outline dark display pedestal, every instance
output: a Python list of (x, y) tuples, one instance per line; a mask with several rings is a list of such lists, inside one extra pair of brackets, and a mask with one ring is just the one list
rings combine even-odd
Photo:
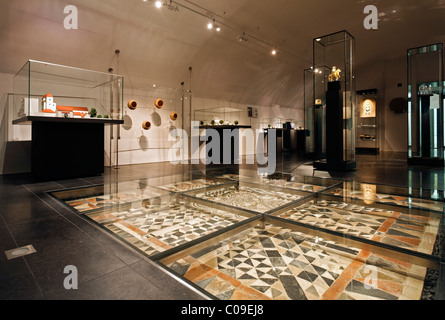
[(430, 98), (432, 95), (425, 95), (420, 97), (421, 104), (421, 108), (422, 134), (422, 156), (426, 158), (430, 157), (431, 153), (431, 144), (430, 137), (431, 133), (430, 132), (431, 128), (430, 121)]
[(347, 171), (355, 169), (356, 165), (355, 161), (344, 161), (344, 152), (345, 148), (343, 138), (344, 123), (343, 116), (343, 93), (341, 89), (341, 82), (337, 81), (328, 83), (328, 90), (326, 94), (326, 159), (315, 161), (314, 166), (316, 169), (323, 170)]
[(32, 174), (38, 178), (45, 179), (64, 179), (93, 176), (104, 173), (104, 124), (78, 123), (42, 122), (33, 122), (32, 129)]
[(305, 153), (306, 149), (306, 144), (307, 130), (303, 130), (299, 129), (300, 130), (296, 130), (297, 146), (297, 153)]
[(370, 155), (378, 155), (380, 153), (380, 149), (378, 148), (356, 148), (356, 152), (357, 154)]
[[(239, 173), (239, 164), (237, 163), (240, 158), (239, 141), (240, 133), (240, 129), (245, 128), (251, 128), (251, 126), (239, 126), (222, 125), (218, 126), (203, 126), (199, 128), (204, 129), (209, 129), (216, 130), (218, 133), (220, 138), (219, 149), (219, 163), (210, 163), (206, 165), (206, 170), (214, 172), (237, 174)], [(212, 135), (207, 133), (206, 140), (206, 154), (210, 159), (214, 159), (213, 158), (214, 147), (212, 143)], [(229, 144), (224, 139), (224, 131), (227, 130), (226, 132), (231, 132), (231, 138)], [(227, 153), (230, 149), (230, 154)]]
[(265, 128), (264, 131), (265, 149), (266, 153), (269, 153), (269, 139), (268, 135), (270, 131), (274, 130), (275, 131), (276, 139), (276, 155), (282, 155), (283, 151), (283, 132), (284, 130), (280, 128), (279, 129), (273, 128)]
[[(59, 119), (41, 117), (22, 119), (22, 123), (31, 122), (32, 126), (31, 159), (31, 170), (33, 175), (37, 178), (45, 180), (55, 180), (94, 176), (104, 173), (104, 127), (106, 123), (121, 124), (122, 121), (114, 120), (97, 120)], [(18, 120), (16, 124), (21, 123)]]

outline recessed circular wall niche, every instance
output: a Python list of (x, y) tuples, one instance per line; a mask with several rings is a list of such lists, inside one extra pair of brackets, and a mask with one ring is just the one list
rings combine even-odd
[(161, 109), (164, 105), (164, 101), (161, 99), (157, 99), (155, 102), (155, 106), (159, 109)]
[(150, 130), (151, 126), (151, 123), (149, 121), (145, 121), (144, 123), (143, 121), (142, 128), (145, 130)]
[(138, 104), (135, 100), (130, 100), (128, 103), (128, 108), (131, 110), (135, 110), (137, 108)]
[(176, 121), (178, 118), (178, 114), (176, 112), (172, 112), (170, 115), (171, 120)]

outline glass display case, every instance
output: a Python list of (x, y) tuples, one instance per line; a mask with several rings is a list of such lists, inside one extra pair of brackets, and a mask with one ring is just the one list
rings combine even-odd
[(437, 165), (444, 166), (444, 116), (443, 112), (444, 102), (444, 88), (443, 84), (444, 78), (444, 60), (443, 43), (410, 49), (408, 51), (408, 162), (415, 164)]
[(108, 122), (115, 120), (121, 120), (123, 116), (123, 77), (108, 73), (103, 73), (37, 61), (29, 60), (13, 78), (14, 102), (14, 108), (13, 112), (14, 124), (32, 120), (32, 117), (83, 119), (81, 120), (93, 119)]
[(357, 100), (356, 121), (357, 125), (356, 146), (356, 151), (359, 153), (370, 153), (375, 154), (379, 153), (378, 128), (377, 94), (377, 89), (357, 91)]
[[(326, 111), (315, 119), (316, 127), (321, 127), (319, 131), (324, 135), (326, 150), (326, 159), (315, 160), (314, 167), (321, 170), (350, 170), (356, 168), (355, 155), (355, 80), (354, 62), (355, 40), (353, 36), (345, 30), (313, 39), (314, 53), (314, 89), (315, 105), (324, 107)], [(323, 154), (323, 149), (318, 153)]]
[(290, 124), (290, 128), (296, 130), (303, 130), (304, 128), (304, 121), (293, 119), (285, 119), (283, 122), (286, 124)]
[(197, 110), (194, 113), (194, 120), (199, 121), (201, 126), (216, 126), (220, 125), (229, 126), (251, 126), (251, 118), (249, 118), (247, 109), (236, 108), (226, 107), (219, 107), (221, 108), (216, 108)]
[(261, 129), (283, 129), (284, 120), (280, 118), (263, 118), (260, 124)]
[(305, 70), (304, 80), (305, 82), (305, 126), (307, 135), (306, 140), (306, 154), (313, 156), (315, 160), (326, 159), (326, 97), (328, 78), (330, 73), (330, 69), (326, 67), (312, 67), (309, 69)]

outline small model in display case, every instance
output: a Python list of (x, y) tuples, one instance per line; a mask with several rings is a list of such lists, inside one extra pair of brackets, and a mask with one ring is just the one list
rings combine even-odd
[(52, 94), (48, 93), (48, 94), (44, 95), (42, 99), (42, 112), (48, 114), (53, 114), (54, 116), (66, 118), (85, 118), (89, 113), (89, 108), (85, 107), (63, 106), (57, 105)]
[[(79, 122), (76, 118), (82, 119), (95, 118), (95, 123), (120, 124), (123, 116), (123, 76), (99, 72), (33, 60), (29, 60), (13, 78), (13, 90), (14, 94), (13, 109), (14, 118), (11, 124), (29, 124), (35, 121), (45, 121), (56, 122), (60, 120), (66, 122), (66, 118), (77, 120), (67, 122)], [(97, 111), (96, 117), (89, 117), (90, 111), (94, 107)], [(99, 113), (107, 121), (96, 121)], [(103, 116), (108, 115), (108, 119)]]
[(42, 112), (47, 113), (56, 113), (57, 109), (56, 111), (57, 106), (55, 102), (54, 101), (54, 97), (49, 93), (45, 95), (44, 95), (42, 99)]
[(195, 112), (194, 120), (199, 122), (202, 127), (222, 126), (243, 127), (251, 127), (251, 119), (248, 115), (247, 109), (236, 108), (226, 107), (222, 107), (218, 108), (197, 110)]

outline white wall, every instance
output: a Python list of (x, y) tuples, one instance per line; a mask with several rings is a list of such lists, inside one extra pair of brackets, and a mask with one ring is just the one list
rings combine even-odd
[[(158, 87), (147, 87), (146, 90), (134, 90), (130, 88), (125, 88), (124, 99), (124, 104), (133, 99), (138, 102), (138, 108), (133, 112), (124, 105), (124, 117), (125, 123), (121, 127), (119, 145), (119, 165), (137, 164), (169, 161), (168, 151), (176, 143), (168, 140), (169, 131), (175, 128), (182, 128), (182, 88)], [(406, 97), (406, 58), (381, 62), (371, 65), (359, 67), (357, 71), (357, 90), (376, 88), (379, 93), (379, 127), (380, 147), (381, 151), (406, 152), (407, 148), (407, 114), (394, 114), (389, 108), (389, 102), (395, 97)], [(245, 109), (247, 114), (247, 107), (252, 107), (258, 109), (258, 118), (251, 118), (252, 129), (259, 129), (264, 118), (274, 118), (303, 120), (303, 88), (295, 88), (296, 105), (283, 107), (272, 102), (268, 105), (260, 105), (231, 102), (222, 100), (192, 96), (192, 110), (189, 112), (190, 100), (184, 100), (185, 118), (188, 122), (193, 119), (194, 110), (198, 110), (225, 107)], [(9, 167), (6, 172), (4, 168), (6, 139), (5, 130), (2, 126), (0, 141), (0, 174), (21, 172), (29, 170), (29, 159), (25, 159), (25, 164), (19, 162), (16, 169)], [(12, 75), (0, 74), (0, 93), (3, 98), (0, 105), (0, 123), (6, 124), (3, 118), (5, 111), (5, 94), (12, 92)], [(110, 133), (106, 128), (106, 143), (107, 157), (105, 165), (109, 165)], [(161, 109), (154, 108), (154, 101), (159, 98), (165, 100), (165, 106)], [(153, 124), (149, 132), (142, 129), (142, 121), (149, 121)], [(19, 132), (14, 138), (20, 140), (29, 139), (29, 134)], [(179, 120), (171, 121), (169, 117), (172, 111), (179, 113)], [(23, 150), (16, 155), (23, 158), (31, 154)], [(403, 84), (402, 88), (397, 87), (398, 82)], [(111, 156), (114, 165), (115, 154)], [(185, 95), (185, 99), (189, 99), (189, 95)], [(116, 151), (114, 143), (112, 149)], [(115, 138), (118, 132), (114, 132)], [(242, 154), (247, 153), (244, 149)]]
[[(379, 134), (379, 146), (381, 151), (398, 152), (407, 152), (407, 125), (408, 121), (407, 114), (396, 114), (389, 109), (389, 105), (391, 100), (398, 97), (407, 97), (407, 62), (406, 58), (397, 59), (374, 63), (374, 64), (357, 68), (356, 84), (357, 90), (378, 89)], [(402, 87), (398, 87), (398, 83), (402, 83)]]

